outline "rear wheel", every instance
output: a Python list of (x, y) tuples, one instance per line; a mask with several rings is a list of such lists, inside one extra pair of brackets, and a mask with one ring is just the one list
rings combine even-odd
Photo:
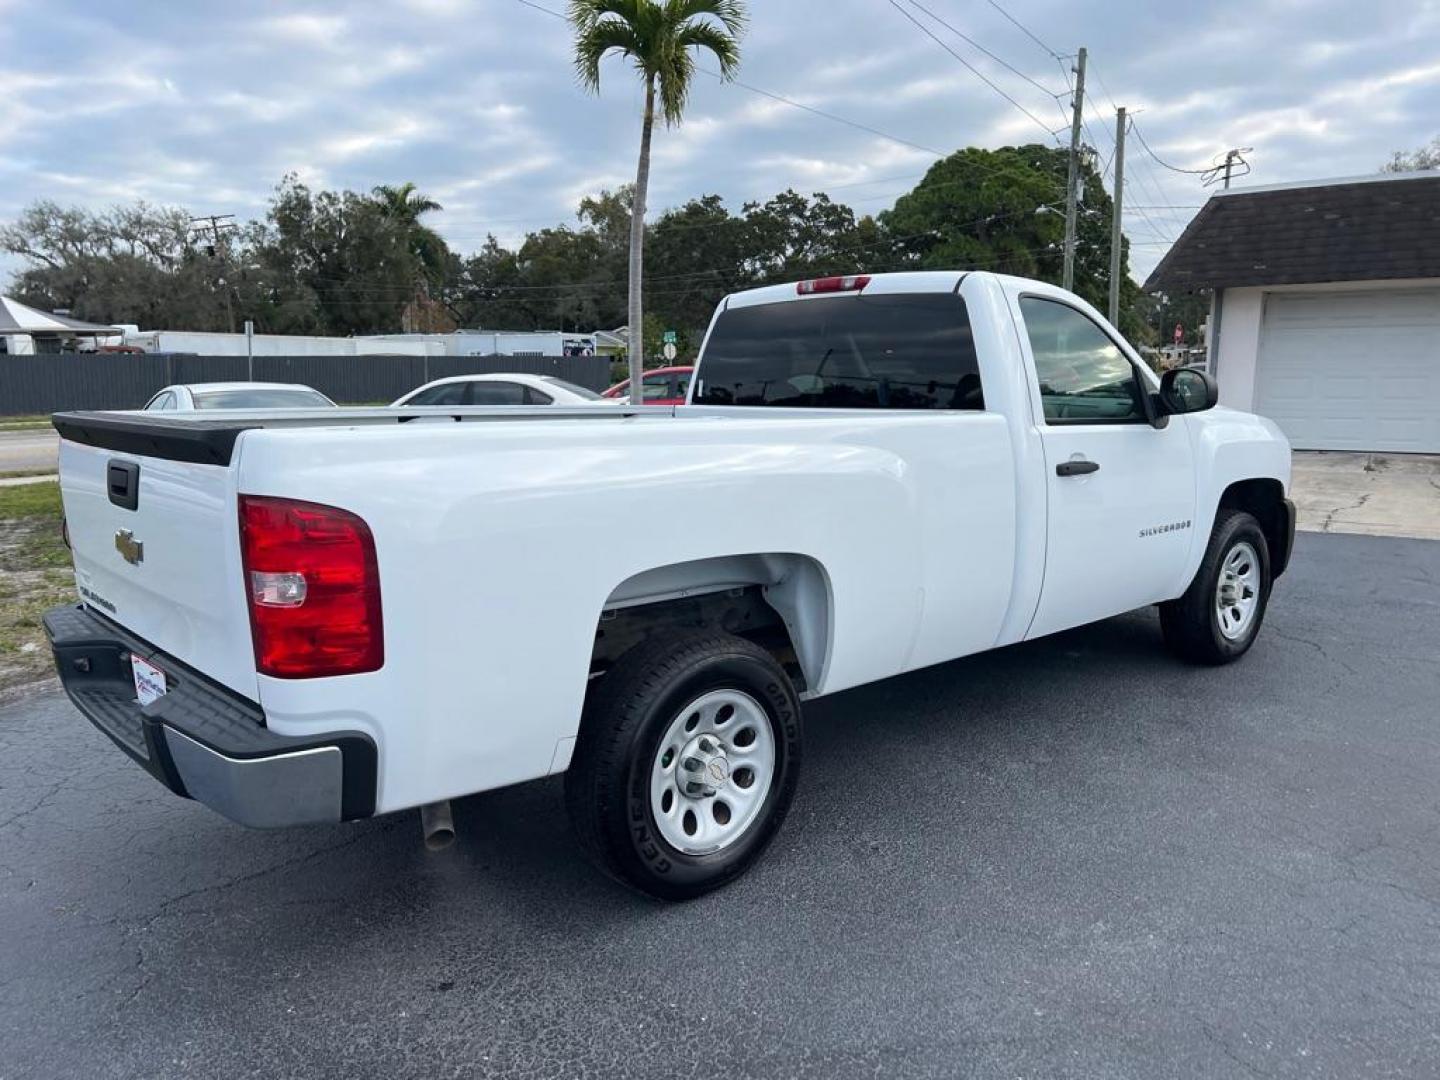
[(566, 781), (567, 806), (577, 835), (588, 854), (610, 875), (653, 896), (674, 900), (696, 897), (737, 877), (758, 858), (783, 821), (798, 780), (801, 732), (799, 703), (788, 677), (770, 654), (745, 639), (726, 634), (694, 634), (675, 640), (650, 639), (623, 655), (592, 691)]
[(1184, 595), (1160, 606), (1162, 628), (1167, 645), (1180, 657), (1197, 663), (1224, 664), (1239, 658), (1251, 647), (1263, 621), (1272, 585), (1268, 544), (1258, 521), (1249, 513), (1229, 508), (1219, 511), (1208, 548), (1195, 577)]

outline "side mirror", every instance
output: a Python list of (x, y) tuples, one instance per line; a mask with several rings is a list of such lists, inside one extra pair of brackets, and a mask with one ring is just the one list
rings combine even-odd
[(1166, 415), (1176, 415), (1203, 411), (1214, 407), (1218, 400), (1218, 383), (1209, 373), (1199, 368), (1184, 367), (1168, 370), (1161, 378), (1158, 395), (1160, 407)]

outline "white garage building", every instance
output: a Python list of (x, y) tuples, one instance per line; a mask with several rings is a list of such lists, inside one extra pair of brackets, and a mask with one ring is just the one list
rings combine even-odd
[(1440, 453), (1440, 172), (1427, 172), (1234, 190), (1213, 195), (1149, 278), (1146, 289), (1171, 293), (1213, 289), (1209, 363), (1220, 385), (1220, 403), (1274, 418), (1298, 449)]

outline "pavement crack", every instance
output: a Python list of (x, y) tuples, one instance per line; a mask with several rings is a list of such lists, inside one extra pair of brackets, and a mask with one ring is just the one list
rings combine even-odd
[(1328, 511), (1321, 525), (1321, 532), (1329, 532), (1334, 522), (1335, 517), (1339, 514), (1356, 510), (1363, 508), (1372, 497), (1374, 493), (1368, 492), (1361, 495), (1353, 505), (1334, 508)]
[(1272, 1074), (1259, 1069), (1242, 1057), (1207, 1023), (1202, 1023), (1201, 1028), (1208, 1040), (1220, 1050), (1226, 1057), (1239, 1066), (1249, 1075), (1257, 1077), (1267, 1077)]

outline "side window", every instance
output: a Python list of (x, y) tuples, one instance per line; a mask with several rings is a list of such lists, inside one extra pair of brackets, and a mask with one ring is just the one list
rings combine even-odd
[(405, 404), (412, 406), (452, 406), (464, 404), (467, 386), (465, 383), (451, 383), (431, 387), (417, 394)]
[(525, 404), (530, 405), (553, 405), (554, 399), (549, 395), (532, 387), (525, 386), (524, 393)]
[(979, 366), (965, 302), (951, 293), (860, 295), (797, 299), (731, 309), (719, 315), (698, 370), (695, 404), (806, 408), (984, 410), (984, 399)]
[(525, 403), (525, 388), (519, 384), (496, 381), (478, 381), (470, 384), (471, 394), (471, 403), (478, 406), (513, 405), (521, 405)]
[(1032, 349), (1046, 421), (1054, 423), (1105, 423), (1146, 421), (1143, 403), (1143, 387), (1129, 359), (1101, 328), (1084, 314), (1064, 304), (1047, 299), (1028, 297), (1020, 299), (1020, 307)]
[(674, 375), (675, 383), (674, 396), (680, 399), (684, 399), (688, 394), (691, 377), (691, 372), (679, 372)]
[(174, 410), (176, 406), (174, 391), (166, 391), (153, 398), (149, 404), (145, 407), (146, 411), (151, 411)]
[(643, 401), (650, 402), (664, 400), (673, 397), (671, 375), (663, 375), (645, 376), (643, 383)]

